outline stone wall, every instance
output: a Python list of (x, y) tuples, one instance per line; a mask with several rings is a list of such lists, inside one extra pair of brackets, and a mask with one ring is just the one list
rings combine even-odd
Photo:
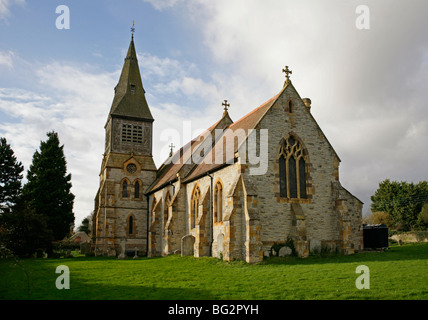
[[(96, 208), (96, 226), (95, 249), (95, 254), (114, 255), (121, 253), (120, 242), (122, 238), (126, 238), (126, 250), (133, 251), (137, 248), (139, 254), (145, 254), (147, 246), (147, 200), (143, 193), (153, 181), (156, 173), (151, 165), (152, 161), (151, 157), (137, 156), (110, 153), (104, 158), (100, 179), (100, 188), (97, 195)], [(126, 180), (128, 185), (127, 192), (127, 197), (123, 197), (122, 190), (122, 183)], [(131, 163), (137, 166), (135, 173), (131, 173), (126, 170), (127, 165)], [(135, 191), (134, 187), (137, 180), (140, 185), (139, 197), (135, 198)], [(129, 233), (129, 218), (131, 215), (133, 219), (132, 226), (132, 234)], [(149, 171), (144, 167), (149, 166)]]
[[(258, 124), (257, 129), (268, 129), (267, 172), (261, 175), (251, 175), (252, 166), (246, 159), (238, 158), (236, 162), (210, 174), (182, 185), (180, 179), (174, 183), (174, 199), (166, 214), (165, 197), (173, 186), (167, 186), (153, 194), (160, 203), (152, 210), (151, 239), (153, 253), (165, 255), (173, 253), (178, 248), (185, 248), (184, 255), (192, 252), (195, 257), (211, 255), (225, 260), (242, 259), (252, 263), (261, 261), (264, 255), (270, 254), (273, 245), (292, 239), (297, 252), (301, 256), (307, 256), (310, 251), (319, 251), (323, 247), (350, 253), (360, 250), (362, 245), (361, 212), (363, 204), (339, 184), (339, 169), (340, 159), (310, 113), (310, 105), (305, 105), (293, 86), (288, 85)], [(302, 199), (289, 199), (280, 196), (278, 153), (280, 141), (291, 134), (297, 138), (303, 146), (304, 151), (307, 198)], [(220, 180), (223, 188), (223, 221), (212, 221), (211, 191)], [(197, 185), (200, 190), (200, 199), (197, 218), (193, 228), (191, 213), (192, 194)], [(189, 250), (189, 245), (193, 245), (193, 250)], [(293, 107), (290, 114), (290, 101)], [(258, 144), (257, 153), (261, 150)]]
[[(343, 222), (337, 208), (336, 196), (333, 192), (332, 183), (339, 180), (338, 168), (340, 160), (314, 119), (310, 113), (310, 108), (303, 103), (293, 86), (288, 86), (273, 105), (259, 124), (259, 129), (268, 129), (269, 139), (268, 156), (269, 162), (266, 174), (258, 176), (245, 173), (245, 180), (251, 182), (257, 190), (260, 218), (262, 222), (261, 235), (264, 252), (268, 252), (273, 244), (280, 242), (285, 243), (288, 237), (293, 238), (296, 242), (299, 254), (303, 256), (308, 255), (312, 242), (316, 244), (334, 243), (340, 247), (344, 237), (343, 228), (347, 229), (346, 240), (355, 244), (356, 247), (360, 247), (361, 225), (361, 203), (351, 195), (347, 194), (346, 226)], [(279, 197), (279, 183), (278, 148), (280, 141), (290, 133), (294, 134), (302, 142), (307, 153), (306, 171), (307, 181), (307, 199), (293, 200)], [(291, 100), (293, 107), (292, 113), (288, 112), (288, 107)]]

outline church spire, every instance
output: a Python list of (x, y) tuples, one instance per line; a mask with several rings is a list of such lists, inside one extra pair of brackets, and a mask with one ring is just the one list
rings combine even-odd
[(134, 39), (133, 34), (135, 30), (133, 26), (131, 29), (132, 33), (131, 41), (128, 50), (124, 63), (118, 84), (115, 88), (115, 94), (110, 112), (109, 117), (114, 116), (142, 119), (150, 121), (154, 121), (145, 97), (145, 91), (143, 86), (139, 69), (138, 61), (134, 43)]

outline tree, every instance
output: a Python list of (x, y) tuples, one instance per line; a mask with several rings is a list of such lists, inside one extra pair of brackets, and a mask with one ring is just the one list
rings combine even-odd
[(364, 221), (364, 223), (371, 224), (384, 224), (389, 227), (390, 225), (391, 227), (391, 219), (390, 215), (386, 212), (373, 212), (368, 216), (363, 219)]
[(371, 198), (372, 202), (371, 207), (372, 212), (382, 211), (388, 213), (391, 219), (391, 226), (397, 229), (406, 230), (417, 229), (421, 227), (420, 219), (418, 217), (422, 209), (422, 206), (424, 202), (428, 201), (428, 182), (424, 181), (418, 183), (418, 184), (403, 182), (391, 181), (387, 179), (380, 183), (379, 187)]
[(21, 256), (31, 256), (38, 249), (48, 249), (49, 245), (52, 240), (52, 236), (51, 232), (47, 227), (47, 217), (37, 214), (33, 211), (25, 207), (25, 204), (21, 203), (14, 208), (13, 214), (6, 214), (3, 220), (5, 226), (6, 232), (2, 241), (2, 243), (16, 255)]
[[(48, 139), (40, 144), (40, 151), (34, 152), (32, 163), (27, 173), (27, 183), (23, 189), (24, 198), (29, 209), (38, 215), (46, 217), (47, 234), (52, 234), (52, 241), (61, 240), (69, 234), (71, 226), (74, 224), (74, 215), (73, 210), (74, 196), (71, 192), (71, 174), (67, 174), (67, 170), (66, 161), (63, 150), (64, 145), (60, 146), (58, 135), (55, 131), (47, 133)], [(50, 247), (48, 245), (48, 252)]]
[(82, 220), (81, 224), (78, 229), (78, 231), (83, 232), (84, 232), (88, 235), (90, 235), (91, 231), (91, 216), (88, 216)]
[(1, 137), (0, 140), (0, 216), (6, 211), (10, 212), (20, 198), (22, 191), (22, 183), (21, 181), (23, 177), (22, 173), (24, 169), (21, 162), (18, 162), (13, 150), (7, 142), (6, 138)]
[(425, 202), (423, 206), (421, 211), (418, 217), (419, 224), (421, 227), (421, 229), (425, 229), (428, 228), (428, 202)]
[(0, 243), (6, 246), (9, 250), (13, 249), (8, 245), (14, 242), (10, 241), (14, 236), (14, 225), (12, 223), (17, 206), (20, 201), (22, 193), (22, 185), (21, 181), (23, 177), (22, 173), (24, 169), (21, 163), (17, 161), (16, 157), (12, 149), (5, 138), (1, 137), (0, 140)]

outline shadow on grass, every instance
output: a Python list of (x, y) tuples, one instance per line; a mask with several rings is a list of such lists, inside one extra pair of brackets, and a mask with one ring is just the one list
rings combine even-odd
[(153, 286), (123, 285), (111, 285), (103, 283), (96, 286), (96, 288), (92, 285), (86, 288), (84, 283), (79, 284), (74, 278), (74, 285), (68, 290), (60, 290), (53, 296), (49, 296), (48, 299), (71, 300), (145, 300), (212, 300), (216, 298), (213, 295), (207, 291), (195, 288), (173, 288), (175, 287), (166, 288)]
[(262, 264), (269, 265), (280, 265), (284, 264), (289, 265), (298, 265), (338, 263), (351, 263), (355, 262), (358, 263), (364, 261), (389, 261), (412, 260), (428, 259), (428, 243), (419, 243), (415, 244), (409, 244), (401, 246), (392, 246), (384, 251), (364, 251), (349, 255), (339, 254), (311, 255), (306, 258), (295, 257), (291, 256), (281, 257), (273, 257), (265, 258)]

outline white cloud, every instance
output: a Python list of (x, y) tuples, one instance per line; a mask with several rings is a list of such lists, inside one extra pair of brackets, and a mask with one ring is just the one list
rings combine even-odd
[[(226, 99), (231, 103), (230, 114), (235, 121), (279, 92), (285, 79), (280, 70), (287, 64), (293, 70), (292, 81), (301, 96), (312, 98), (312, 113), (341, 158), (341, 180), (345, 187), (368, 204), (371, 196), (381, 179), (424, 179), (422, 175), (428, 161), (428, 151), (426, 147), (428, 109), (424, 98), (428, 79), (428, 40), (425, 32), (427, 5), (424, 1), (413, 1), (410, 10), (408, 4), (400, 1), (366, 1), (371, 13), (371, 30), (360, 31), (355, 28), (355, 9), (361, 2), (355, 1), (328, 0), (324, 1), (252, 0), (188, 0), (145, 0), (158, 10), (172, 10), (181, 4), (180, 17), (187, 25), (190, 21), (202, 34), (205, 47), (210, 51), (210, 75), (202, 66), (185, 60), (182, 54), (179, 58), (159, 57), (145, 52), (138, 55), (147, 98), (154, 118), (154, 153), (157, 166), (163, 161), (162, 151), (168, 142), (158, 140), (164, 130), (175, 129), (182, 134), (187, 120), (191, 120), (191, 131), (211, 126), (222, 114), (221, 102)], [(10, 88), (0, 90), (0, 110), (13, 120), (0, 123), (0, 133), (6, 135), (21, 161), (28, 165), (35, 150), (51, 129), (58, 131), (66, 152), (69, 170), (73, 175), (73, 189), (77, 194), (75, 212), (84, 218), (92, 209), (104, 145), (104, 126), (113, 96), (113, 89), (119, 78), (119, 70), (113, 74), (93, 71), (87, 66), (54, 62), (37, 68), (33, 73), (27, 70), (44, 89), (42, 94), (35, 91)], [(0, 68), (13, 68), (17, 53), (0, 51)], [(0, 20), (8, 14), (12, 1), (0, 0)], [(180, 139), (176, 146), (186, 142)]]
[(93, 201), (98, 185), (98, 177), (104, 144), (104, 126), (113, 97), (113, 89), (117, 81), (118, 73), (93, 73), (81, 68), (57, 62), (53, 62), (34, 71), (34, 79), (45, 87), (47, 94), (43, 95), (32, 91), (13, 88), (0, 88), (0, 111), (8, 117), (8, 121), (2, 121), (0, 125), (0, 134), (6, 137), (16, 154), (27, 170), (32, 161), (32, 156), (42, 140), (47, 140), (46, 133), (53, 130), (57, 131), (62, 145), (63, 143), (69, 171), (72, 175), (72, 191), (76, 196), (74, 209), (77, 224), (93, 210)]
[(14, 53), (11, 51), (4, 52), (0, 51), (0, 67), (4, 66), (11, 69), (13, 68), (13, 65)]
[(6, 20), (10, 15), (10, 8), (11, 6), (16, 4), (21, 5), (21, 6), (25, 4), (25, 0), (0, 0), (0, 20)]
[[(114, 94), (114, 88), (119, 78), (120, 70), (112, 73), (92, 71), (92, 67), (85, 65), (75, 65), (58, 61), (26, 69), (27, 75), (33, 78), (38, 87), (42, 87), (44, 93), (16, 88), (0, 88), (0, 112), (7, 116), (7, 121), (0, 122), (0, 134), (8, 139), (18, 158), (28, 170), (34, 151), (39, 148), (41, 140), (46, 140), (46, 133), (53, 130), (58, 133), (65, 152), (68, 165), (68, 172), (72, 173), (73, 192), (76, 196), (74, 209), (77, 224), (93, 210), (93, 201), (99, 182), (98, 178), (104, 147), (104, 127)], [(197, 131), (210, 126), (215, 118), (205, 115), (205, 106), (196, 112), (191, 112), (185, 102), (188, 97), (197, 99), (201, 97), (213, 100), (212, 96), (217, 94), (215, 85), (189, 76), (196, 68), (193, 64), (146, 54), (139, 54), (139, 60), (142, 64), (143, 81), (148, 78), (153, 82), (154, 91), (145, 95), (153, 97), (150, 106), (155, 120), (153, 151), (155, 161), (158, 166), (165, 160), (166, 156), (163, 150), (169, 143), (159, 140), (163, 131), (173, 128), (179, 135), (176, 146), (180, 147), (184, 142), (183, 132), (190, 128), (184, 127), (190, 124), (199, 126), (190, 129), (193, 138)], [(161, 93), (162, 89), (156, 86), (163, 82), (164, 86), (172, 88), (175, 83), (180, 83), (171, 93), (170, 101), (175, 99), (176, 103), (156, 99), (156, 95)], [(32, 65), (23, 60), (26, 65)]]
[(160, 11), (172, 7), (178, 3), (184, 1), (182, 0), (144, 0), (144, 2), (148, 2), (149, 3), (156, 9)]
[(428, 111), (424, 97), (428, 80), (427, 63), (428, 37), (425, 31), (428, 8), (426, 1), (414, 1), (411, 6), (400, 1), (365, 1), (371, 13), (371, 29), (362, 31), (355, 28), (357, 1), (299, 1), (221, 0), (211, 1), (195, 0), (188, 3), (189, 16), (204, 36), (204, 42), (218, 66), (215, 77), (221, 80), (216, 84), (218, 91), (227, 96), (231, 103), (232, 118), (240, 117), (277, 93), (281, 88), (284, 77), (280, 70), (287, 64), (293, 70), (292, 81), (301, 96), (312, 98), (312, 113), (341, 158), (341, 174), (343, 185), (369, 205), (369, 195), (373, 193), (382, 178), (417, 180), (424, 179), (420, 172), (426, 171), (423, 163), (428, 161), (426, 126)]

